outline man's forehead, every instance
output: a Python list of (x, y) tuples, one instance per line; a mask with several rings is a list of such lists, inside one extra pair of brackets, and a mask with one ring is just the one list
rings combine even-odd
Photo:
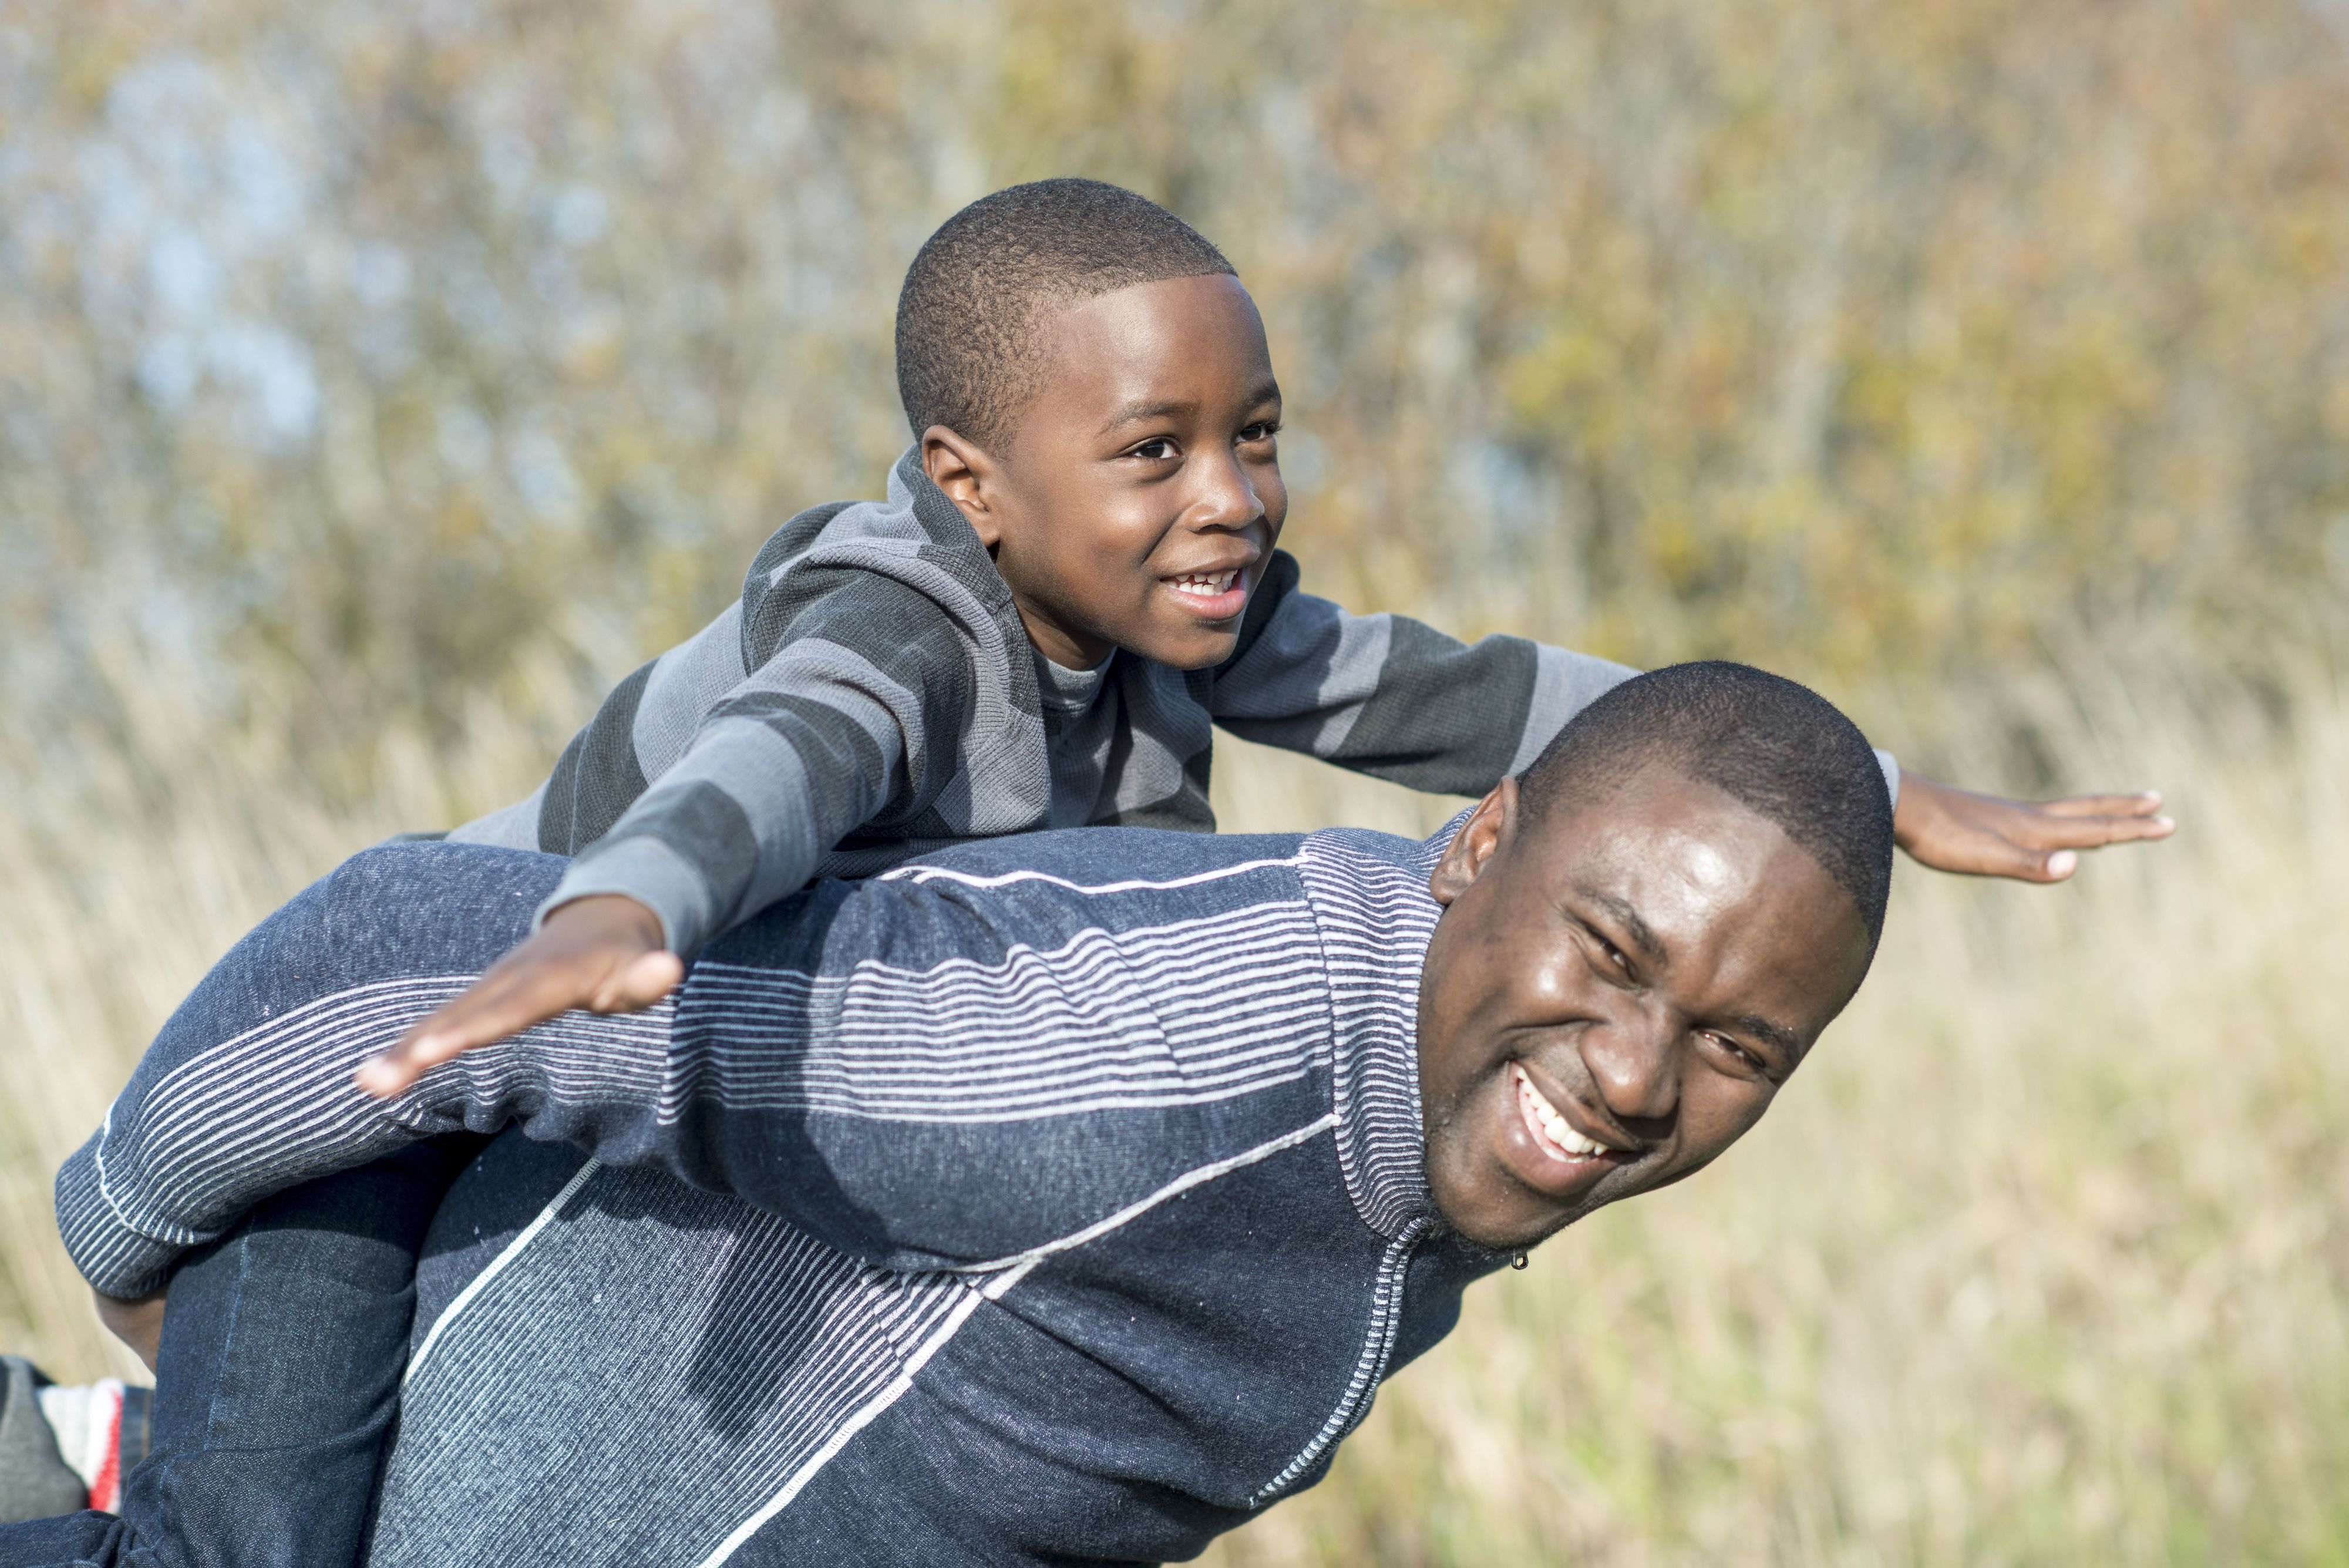
[(1795, 961), (1842, 950), (1859, 925), (1850, 898), (1817, 862), (1769, 817), (1708, 783), (1670, 776), (1562, 807), (1535, 827), (1546, 841), (1533, 858), (1549, 878), (1548, 896), (1606, 919), (1611, 940), (1630, 944), (1656, 964), (1704, 952), (1714, 960), (1742, 958), (1733, 967), (1787, 972), (1813, 966)]

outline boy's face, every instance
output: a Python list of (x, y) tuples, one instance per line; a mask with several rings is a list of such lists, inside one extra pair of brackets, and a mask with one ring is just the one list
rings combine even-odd
[(1095, 667), (1117, 647), (1185, 670), (1215, 666), (1233, 653), (1247, 597), (1260, 579), (1287, 512), (1275, 441), (1282, 407), (1261, 320), (1247, 291), (1230, 275), (1177, 278), (1114, 291), (1067, 309), (1053, 324), (1050, 366), (1003, 451), (990, 453), (941, 426), (924, 432), (923, 463), (990, 548), (1037, 648), (1064, 668)]
[(1596, 1208), (1693, 1175), (1753, 1126), (1865, 973), (1866, 929), (1850, 897), (1777, 826), (1723, 792), (1653, 764), (1603, 799), (1556, 805), (1542, 822), (1527, 821), (1507, 780), (1462, 827), (1432, 882), (1444, 911), (1423, 968), (1419, 1043), (1428, 1175), (1437, 1207), (1465, 1237), (1495, 1248), (1527, 1247)]

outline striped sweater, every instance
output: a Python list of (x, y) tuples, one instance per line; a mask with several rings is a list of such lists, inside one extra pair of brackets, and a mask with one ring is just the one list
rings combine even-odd
[(1415, 1026), (1419, 973), (1439, 912), (1426, 884), (1441, 846), (1350, 830), (1267, 838), (1088, 829), (960, 846), (860, 883), (821, 882), (708, 945), (673, 1001), (636, 1016), (570, 1014), (438, 1070), (391, 1106), (359, 1095), (350, 1071), (514, 941), (565, 868), (549, 856), (447, 845), (397, 845), (357, 857), (240, 943), (172, 1018), (97, 1136), (59, 1178), (61, 1227), (78, 1266), (102, 1289), (135, 1293), (261, 1195), (442, 1131), (519, 1124), (462, 1176), (441, 1208), (419, 1272), (415, 1346), (368, 1560), (377, 1564), (1060, 1563), (1174, 1560), (1319, 1477), (1385, 1377), (1450, 1330), (1463, 1288), (1501, 1260), (1449, 1234), (1431, 1204), (1421, 1154)]
[(1354, 616), (1299, 589), (1296, 562), (1277, 551), (1247, 610), (1235, 654), (1217, 668), (1186, 672), (1119, 650), (1099, 671), (1061, 671), (1035, 655), (1005, 582), (974, 531), (908, 452), (893, 469), (885, 502), (818, 505), (783, 524), (753, 561), (740, 599), (702, 631), (623, 680), (531, 797), (457, 830), (450, 837), (577, 857), (549, 904), (593, 893), (629, 894), (659, 916), (670, 947), (683, 954), (818, 877), (858, 877), (948, 844), (1054, 827), (1117, 824), (1212, 832), (1208, 791), (1212, 726), (1427, 791), (1476, 795), (1525, 765), (1575, 711), (1631, 672), (1607, 661), (1500, 635), (1467, 646), (1402, 616)]

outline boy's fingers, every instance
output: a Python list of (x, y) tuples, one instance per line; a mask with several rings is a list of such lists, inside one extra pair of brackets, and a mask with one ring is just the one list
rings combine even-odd
[(2131, 841), (2165, 837), (2175, 831), (2175, 822), (2167, 816), (2130, 815), (2072, 815), (2044, 822), (2034, 836), (2044, 848), (2088, 848)]
[(413, 1085), (427, 1070), (470, 1050), (500, 1041), (579, 1004), (576, 981), (558, 966), (533, 964), (505, 976), (492, 975), (415, 1026), (385, 1052), (363, 1064), (357, 1076), (361, 1087), (379, 1097), (391, 1097)]
[(2149, 817), (2158, 811), (2163, 798), (2158, 790), (2136, 793), (2085, 794), (2044, 802), (2037, 808), (2044, 813), (2060, 816), (2083, 816)]
[(595, 1012), (605, 1013), (637, 1011), (653, 1005), (672, 992), (683, 977), (683, 964), (677, 955), (663, 949), (642, 954), (622, 966), (616, 975), (599, 990), (590, 1005)]
[(1994, 876), (2033, 881), (2054, 881), (2069, 876), (2076, 865), (2077, 854), (2069, 848), (2043, 849), (2023, 845), (2002, 836), (1983, 836), (1973, 841), (1968, 864), (1928, 860), (1941, 869), (1970, 871), (1977, 875)]

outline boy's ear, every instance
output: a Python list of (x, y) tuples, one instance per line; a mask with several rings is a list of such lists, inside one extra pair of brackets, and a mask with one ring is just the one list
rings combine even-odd
[(980, 447), (947, 426), (932, 425), (922, 433), (921, 460), (929, 479), (954, 502), (978, 534), (982, 545), (991, 552), (1001, 540), (1001, 525), (994, 503), (1003, 485), (1001, 466)]
[(1517, 784), (1514, 778), (1505, 778), (1482, 800), (1458, 829), (1430, 878), (1430, 893), (1439, 904), (1448, 907), (1479, 877), (1493, 856), (1514, 833), (1519, 804)]

